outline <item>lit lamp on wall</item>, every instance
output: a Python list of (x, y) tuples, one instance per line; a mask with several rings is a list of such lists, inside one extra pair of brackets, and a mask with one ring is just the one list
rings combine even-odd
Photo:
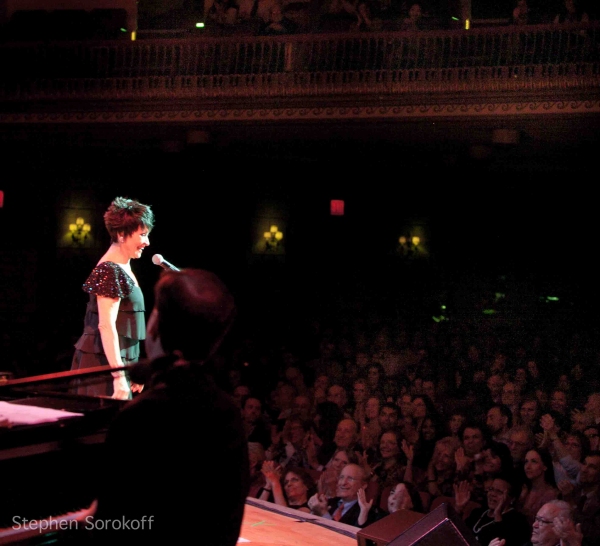
[(276, 225), (272, 225), (269, 231), (264, 232), (264, 237), (266, 244), (266, 250), (276, 250), (283, 238), (283, 234)]
[(75, 223), (69, 225), (69, 231), (71, 235), (73, 243), (79, 245), (83, 244), (86, 240), (91, 229), (90, 224), (86, 223), (82, 217), (78, 217)]
[(399, 246), (399, 250), (400, 254), (407, 256), (412, 256), (418, 253), (418, 247), (421, 242), (419, 236), (408, 237), (401, 235), (398, 240)]

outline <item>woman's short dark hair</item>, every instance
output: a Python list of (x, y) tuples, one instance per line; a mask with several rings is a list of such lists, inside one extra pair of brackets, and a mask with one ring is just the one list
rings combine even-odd
[(154, 216), (153, 212), (149, 206), (132, 199), (121, 197), (116, 197), (104, 214), (104, 220), (106, 228), (111, 238), (111, 242), (117, 242), (120, 234), (127, 238), (141, 227), (145, 227), (150, 231), (154, 226)]
[(281, 483), (283, 487), (285, 477), (288, 473), (292, 473), (298, 476), (302, 482), (307, 488), (307, 498), (309, 498), (316, 493), (317, 487), (315, 480), (308, 470), (304, 468), (296, 466), (289, 466), (284, 469), (281, 475)]
[(491, 453), (500, 458), (501, 462), (501, 466), (500, 473), (508, 474), (512, 472), (514, 466), (513, 461), (509, 447), (503, 442), (490, 441), (488, 444), (487, 449), (489, 449)]

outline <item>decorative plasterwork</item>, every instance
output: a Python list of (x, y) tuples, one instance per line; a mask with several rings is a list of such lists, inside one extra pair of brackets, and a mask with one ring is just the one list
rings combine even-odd
[(577, 114), (600, 114), (600, 100), (588, 100), (586, 101), (550, 101), (528, 102), (461, 104), (406, 105), (396, 106), (337, 106), (302, 108), (216, 109), (207, 109), (164, 111), (102, 111), (47, 113), (20, 113), (0, 114), (0, 123), (7, 124), (20, 123), (24, 124), (99, 123), (162, 123), (207, 121), (212, 122), (240, 121), (315, 120), (380, 119), (457, 118), (487, 116), (527, 116)]

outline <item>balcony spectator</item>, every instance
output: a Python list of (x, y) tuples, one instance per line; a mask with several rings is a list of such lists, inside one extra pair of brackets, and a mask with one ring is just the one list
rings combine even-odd
[(425, 27), (423, 16), (423, 9), (420, 3), (413, 3), (410, 7), (407, 15), (402, 20), (399, 29), (401, 31), (414, 31), (423, 30)]
[(533, 19), (531, 11), (528, 4), (527, 0), (517, 0), (517, 3), (515, 7), (512, 12), (512, 23), (516, 25), (525, 25), (532, 24)]
[(556, 15), (554, 19), (554, 24), (586, 23), (590, 21), (589, 15), (583, 8), (579, 0), (564, 0), (562, 8)]
[(281, 35), (292, 34), (296, 32), (298, 26), (295, 22), (284, 15), (282, 6), (281, 6), (280, 2), (275, 2), (270, 8), (268, 18), (263, 24), (259, 30), (259, 35)]

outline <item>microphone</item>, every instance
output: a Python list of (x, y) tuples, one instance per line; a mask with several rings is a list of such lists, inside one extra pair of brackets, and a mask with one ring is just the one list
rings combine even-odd
[(166, 270), (176, 271), (180, 271), (181, 270), (169, 262), (165, 260), (161, 254), (156, 254), (152, 256), (152, 261), (154, 264), (159, 266)]

